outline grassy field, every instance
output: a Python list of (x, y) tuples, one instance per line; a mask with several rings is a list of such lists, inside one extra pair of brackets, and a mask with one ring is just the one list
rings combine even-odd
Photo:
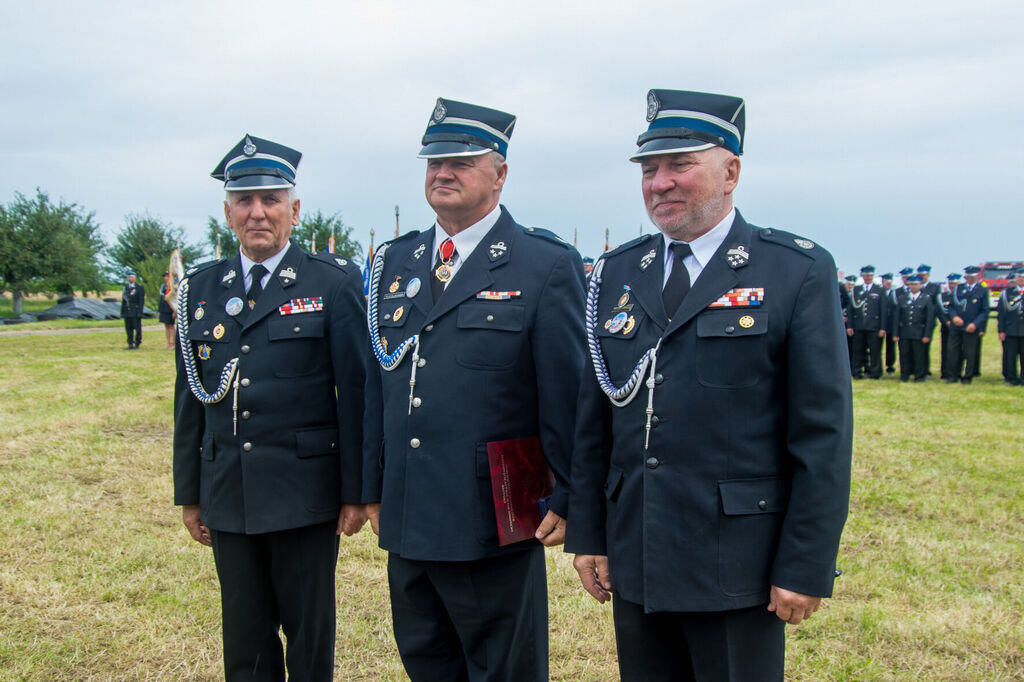
[[(0, 338), (0, 680), (206, 680), (221, 677), (219, 593), (210, 550), (190, 540), (173, 505), (170, 473), (172, 356), (150, 333), (140, 352), (124, 353), (122, 333), (115, 329), (87, 334)], [(1024, 680), (1024, 448), (1021, 437), (1024, 389), (1003, 386), (998, 375), (999, 344), (992, 336), (985, 341), (984, 376), (972, 385), (902, 384), (894, 380), (855, 382), (856, 434), (852, 508), (841, 551), (837, 594), (811, 621), (789, 629), (787, 678), (802, 680)], [(384, 557), (367, 528), (353, 539), (343, 539), (338, 571), (339, 620), (336, 680), (405, 680), (391, 634)], [(549, 549), (551, 672), (555, 680), (616, 680), (610, 607), (596, 605), (579, 587), (568, 556)]]

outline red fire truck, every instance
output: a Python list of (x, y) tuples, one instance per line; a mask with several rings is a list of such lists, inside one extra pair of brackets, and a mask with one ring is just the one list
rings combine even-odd
[(1013, 283), (1014, 274), (1017, 269), (1024, 267), (1024, 261), (1001, 261), (997, 262), (985, 262), (980, 265), (982, 285), (989, 289), (991, 307), (994, 311), (999, 297), (1003, 290)]

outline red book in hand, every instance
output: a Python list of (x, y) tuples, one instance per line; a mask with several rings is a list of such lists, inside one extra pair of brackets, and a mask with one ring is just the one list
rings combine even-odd
[(493, 497), (500, 547), (533, 538), (542, 520), (541, 500), (551, 495), (553, 491), (554, 480), (541, 449), (539, 438), (531, 437), (487, 443)]

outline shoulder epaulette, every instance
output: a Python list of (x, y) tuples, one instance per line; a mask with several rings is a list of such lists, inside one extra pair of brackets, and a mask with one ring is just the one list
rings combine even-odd
[(350, 272), (353, 268), (358, 271), (359, 267), (350, 259), (340, 255), (326, 252), (310, 253), (307, 252), (307, 257), (329, 264), (346, 272)]
[(658, 236), (661, 233), (653, 233), (651, 234), (645, 234), (624, 243), (612, 249), (601, 254), (600, 258), (606, 258), (626, 251), (653, 238)]
[(803, 254), (811, 258), (817, 258), (823, 254), (825, 250), (813, 241), (785, 231), (774, 228), (762, 228), (756, 232), (762, 240), (784, 246)]
[(538, 227), (524, 227), (524, 232), (530, 235), (543, 238), (554, 243), (558, 244), (567, 248), (572, 248), (571, 244), (570, 244), (550, 230)]
[(223, 264), (228, 259), (224, 258), (219, 259), (215, 259), (198, 264), (185, 271), (185, 276), (190, 277), (200, 272), (217, 265)]

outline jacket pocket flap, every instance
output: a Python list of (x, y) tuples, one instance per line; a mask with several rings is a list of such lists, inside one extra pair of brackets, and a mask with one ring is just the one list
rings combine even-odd
[(294, 316), (285, 316), (279, 319), (269, 319), (268, 324), (269, 339), (273, 341), (299, 338), (324, 337), (324, 317), (318, 317), (302, 315)]
[(296, 450), (298, 458), (311, 457), (328, 454), (336, 454), (338, 450), (338, 430), (333, 427), (301, 430), (296, 432)]
[(469, 328), (492, 329), (506, 331), (520, 331), (523, 327), (525, 316), (525, 306), (515, 305), (497, 302), (499, 303), (466, 303), (459, 307), (457, 322), (457, 328)]
[(230, 341), (236, 324), (230, 323), (221, 323), (214, 320), (206, 324), (195, 322), (190, 323), (188, 329), (188, 338), (192, 341), (207, 343), (226, 343)]
[(718, 482), (722, 500), (723, 514), (728, 515), (739, 515), (784, 512), (788, 499), (788, 482), (780, 477), (759, 478), (724, 480)]
[(703, 314), (697, 318), (697, 337), (739, 337), (765, 334), (767, 330), (767, 315), (764, 311), (754, 308), (740, 308), (733, 310)]

